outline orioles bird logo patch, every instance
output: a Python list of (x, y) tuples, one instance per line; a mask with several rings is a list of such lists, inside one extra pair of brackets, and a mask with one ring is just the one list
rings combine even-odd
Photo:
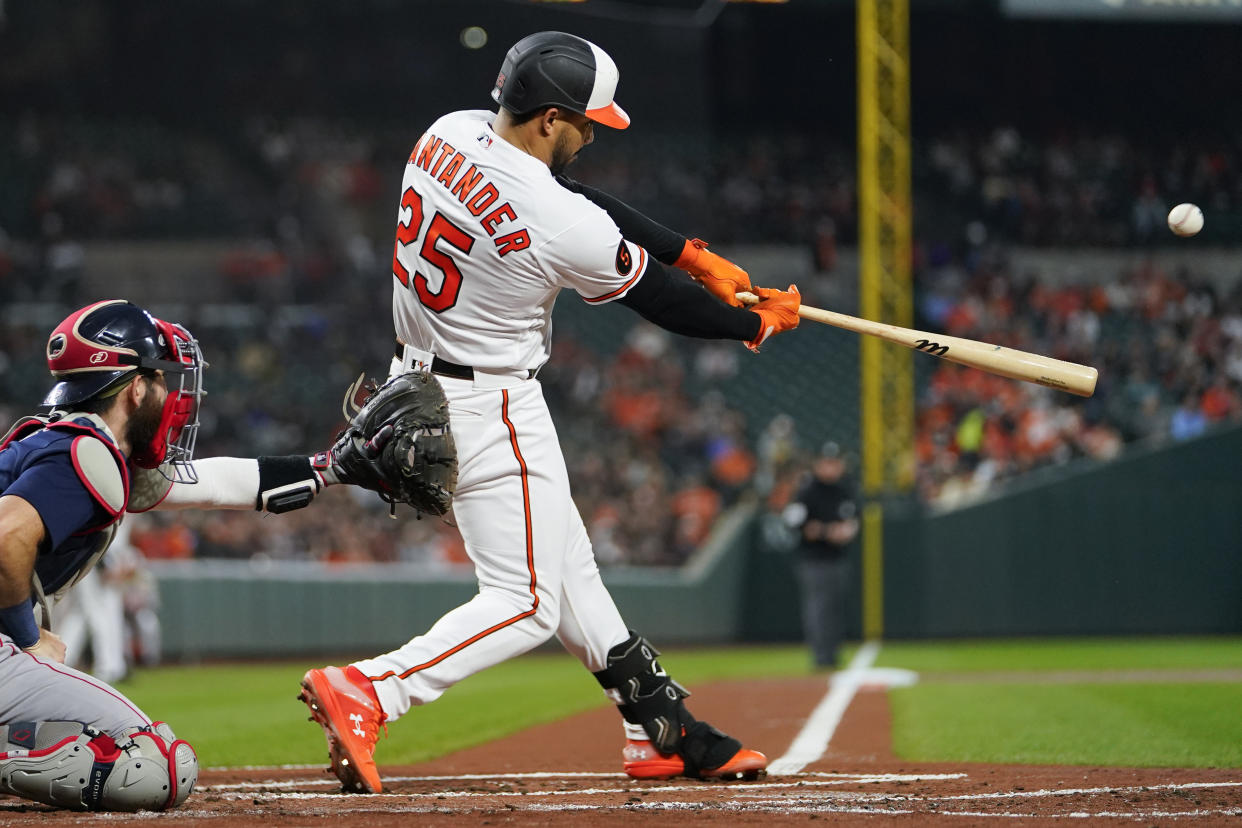
[(616, 269), (619, 275), (626, 276), (631, 270), (634, 263), (626, 242), (622, 240), (619, 245), (616, 258)]

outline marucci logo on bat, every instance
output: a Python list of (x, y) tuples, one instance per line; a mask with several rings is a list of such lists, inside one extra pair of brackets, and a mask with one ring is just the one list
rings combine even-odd
[(949, 350), (949, 346), (925, 339), (919, 339), (915, 341), (914, 349), (918, 350), (938, 356), (944, 356)]

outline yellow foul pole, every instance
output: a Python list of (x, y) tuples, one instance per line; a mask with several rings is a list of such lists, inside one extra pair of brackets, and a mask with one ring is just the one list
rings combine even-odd
[[(860, 316), (905, 327), (913, 326), (909, 79), (909, 0), (857, 0)], [(910, 489), (914, 476), (913, 443), (914, 396), (912, 352), (874, 337), (862, 336), (861, 341), (861, 431), (863, 492), (867, 501), (863, 511), (863, 632), (866, 639), (879, 639), (883, 633), (883, 515), (880, 496)]]

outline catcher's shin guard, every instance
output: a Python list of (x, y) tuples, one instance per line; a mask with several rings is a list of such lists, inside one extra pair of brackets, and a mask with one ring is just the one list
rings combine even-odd
[(197, 758), (189, 743), (177, 739), (165, 723), (125, 731), (117, 740), (77, 721), (51, 721), (43, 722), (14, 722), (0, 730), (0, 791), (53, 806), (76, 810), (124, 811), (163, 810), (180, 805), (188, 797), (197, 779)]
[(609, 652), (607, 667), (593, 674), (615, 702), (626, 721), (641, 726), (650, 738), (650, 743), (630, 740), (623, 751), (625, 771), (634, 778), (668, 778), (681, 775), (697, 778), (754, 779), (766, 768), (767, 758), (761, 753), (743, 748), (740, 742), (706, 723), (696, 720), (685, 707), (683, 700), (690, 693), (669, 677), (655, 659), (660, 653), (644, 638), (631, 630), (630, 637)]

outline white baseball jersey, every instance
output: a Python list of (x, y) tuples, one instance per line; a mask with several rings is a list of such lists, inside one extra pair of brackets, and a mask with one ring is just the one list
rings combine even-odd
[(505, 141), (491, 129), (492, 112), (466, 110), (440, 117), (419, 140), (404, 175), (393, 264), (395, 325), (398, 338), (408, 346), (393, 371), (427, 367), (433, 357), (473, 368), (473, 379), (441, 375), (460, 467), (453, 513), (479, 581), (479, 594), (445, 615), (428, 631), (393, 651), (352, 665), (370, 679), (389, 721), (433, 700), (460, 679), (534, 648), (554, 635), (593, 672), (605, 667), (609, 650), (628, 638), (628, 629), (600, 577), (586, 530), (571, 497), (565, 461), (538, 381), (530, 375), (549, 358), (550, 314), (558, 291), (572, 287), (589, 303), (604, 303), (624, 295), (646, 271), (647, 252), (625, 241), (609, 215), (584, 197), (560, 187), (544, 163)]
[(545, 163), (498, 137), (491, 127), (494, 112), (464, 111), (444, 115), (422, 136), (406, 164), (393, 260), (395, 329), (400, 341), (451, 362), (486, 369), (537, 369), (549, 358), (552, 308), (560, 288), (574, 288), (588, 303), (603, 303), (624, 295), (646, 270), (647, 251), (626, 241), (609, 215), (589, 200), (558, 185)]

